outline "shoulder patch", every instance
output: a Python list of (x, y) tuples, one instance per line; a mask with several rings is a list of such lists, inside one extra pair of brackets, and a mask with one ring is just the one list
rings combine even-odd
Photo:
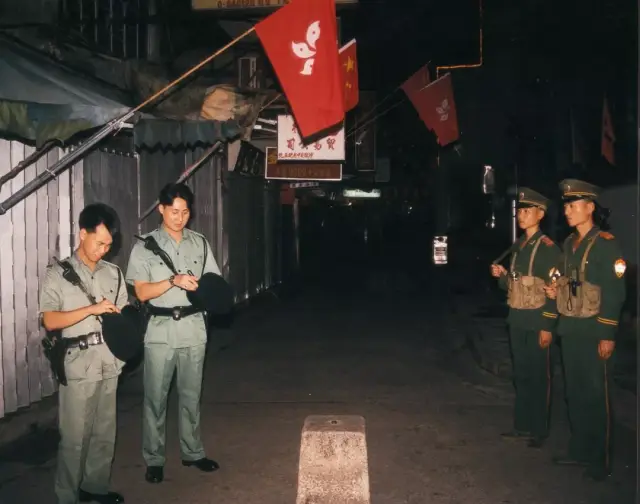
[(554, 244), (554, 242), (547, 236), (543, 236), (542, 238), (542, 242), (547, 246), (553, 246)]
[(602, 231), (600, 231), (599, 234), (600, 237), (607, 240), (611, 240), (615, 238), (614, 235), (608, 232)]
[(622, 278), (624, 276), (626, 269), (626, 262), (621, 258), (620, 258), (615, 261), (614, 266), (614, 271), (616, 275), (618, 278)]

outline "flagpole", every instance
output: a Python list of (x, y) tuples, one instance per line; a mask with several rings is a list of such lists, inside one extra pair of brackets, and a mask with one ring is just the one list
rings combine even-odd
[(238, 36), (221, 48), (216, 51), (176, 79), (168, 84), (163, 88), (143, 102), (130, 112), (137, 112), (150, 103), (154, 101), (163, 94), (209, 63), (214, 59), (234, 45), (255, 31), (255, 27), (252, 27)]
[(4, 215), (11, 208), (56, 177), (77, 160), (81, 159), (85, 155), (96, 145), (115, 131), (119, 130), (125, 122), (132, 118), (136, 113), (192, 74), (203, 67), (232, 46), (255, 31), (254, 26), (237, 37), (170, 83), (136, 107), (105, 125), (90, 137), (76, 149), (71, 151), (42, 173), (0, 203), (0, 215)]

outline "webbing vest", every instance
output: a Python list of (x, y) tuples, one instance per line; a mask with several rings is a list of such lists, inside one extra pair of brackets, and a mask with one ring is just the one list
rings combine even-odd
[(542, 307), (546, 301), (544, 289), (545, 283), (544, 279), (533, 276), (533, 267), (535, 258), (541, 242), (545, 235), (542, 235), (535, 243), (530, 257), (527, 275), (520, 276), (515, 272), (515, 267), (518, 251), (513, 252), (510, 267), (510, 274), (508, 278), (508, 296), (507, 301), (510, 308), (517, 309), (537, 309)]
[[(563, 275), (557, 281), (557, 308), (559, 313), (565, 316), (581, 318), (586, 318), (594, 316), (600, 312), (601, 300), (601, 287), (586, 281), (586, 267), (589, 254), (595, 243), (599, 235), (597, 234), (591, 238), (585, 250), (580, 264), (580, 268), (576, 269), (572, 272), (568, 272), (567, 245), (565, 242), (564, 263), (564, 268)], [(571, 242), (568, 245), (572, 246)]]

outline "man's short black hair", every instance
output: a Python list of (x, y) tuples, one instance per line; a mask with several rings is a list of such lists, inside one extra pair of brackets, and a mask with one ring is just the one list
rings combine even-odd
[(117, 215), (114, 209), (107, 205), (102, 203), (94, 203), (86, 206), (81, 212), (79, 216), (79, 228), (85, 230), (90, 233), (94, 233), (97, 227), (103, 224), (113, 237), (118, 232), (119, 224)]
[(176, 198), (180, 198), (186, 201), (189, 210), (191, 210), (194, 202), (194, 195), (190, 188), (185, 183), (170, 183), (165, 185), (160, 192), (158, 200), (161, 205), (166, 206), (171, 206)]

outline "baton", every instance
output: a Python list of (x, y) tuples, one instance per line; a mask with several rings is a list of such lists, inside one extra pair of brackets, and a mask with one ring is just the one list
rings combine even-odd
[(506, 250), (497, 258), (490, 264), (494, 265), (499, 264), (505, 257), (511, 253), (514, 248), (514, 245), (512, 245)]

